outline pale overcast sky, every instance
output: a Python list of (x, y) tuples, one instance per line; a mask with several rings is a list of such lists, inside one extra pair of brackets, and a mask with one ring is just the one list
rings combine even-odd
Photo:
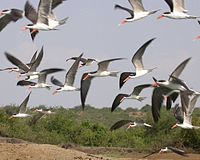
[[(193, 57), (181, 76), (192, 88), (200, 91), (200, 73), (199, 69), (200, 59), (200, 41), (193, 41), (194, 37), (200, 35), (200, 26), (196, 20), (173, 20), (169, 19), (157, 20), (157, 17), (169, 9), (164, 0), (143, 0), (144, 7), (148, 10), (153, 10), (162, 9), (159, 12), (144, 19), (127, 24), (123, 26), (117, 26), (124, 19), (130, 15), (122, 10), (114, 10), (114, 5), (119, 4), (131, 8), (127, 0), (115, 0), (111, 1), (105, 0), (68, 0), (53, 11), (59, 19), (70, 17), (65, 25), (59, 27), (58, 31), (41, 32), (36, 38), (34, 43), (32, 42), (28, 32), (21, 31), (21, 28), (30, 22), (26, 19), (20, 20), (16, 23), (9, 24), (0, 34), (0, 60), (1, 58), (0, 68), (3, 68), (12, 66), (5, 57), (4, 52), (7, 51), (19, 58), (24, 62), (28, 62), (35, 51), (40, 49), (44, 45), (44, 56), (39, 69), (40, 70), (52, 67), (59, 67), (68, 70), (72, 63), (64, 60), (72, 56), (77, 56), (84, 51), (84, 56), (94, 58), (101, 60), (122, 57), (128, 59), (114, 62), (110, 65), (110, 69), (117, 71), (134, 71), (134, 67), (131, 63), (131, 59), (133, 55), (140, 46), (148, 40), (156, 36), (156, 39), (149, 46), (146, 51), (143, 58), (144, 64), (146, 68), (151, 68), (158, 67), (152, 73), (134, 80), (128, 81), (119, 91), (119, 78), (108, 77), (104, 78), (97, 78), (93, 80), (88, 96), (85, 103), (98, 107), (111, 107), (113, 100), (118, 93), (130, 93), (137, 84), (152, 83), (152, 75), (158, 79), (167, 79), (169, 75), (177, 65), (188, 57)], [(29, 103), (30, 106), (36, 106), (40, 105), (72, 107), (81, 104), (79, 92), (62, 92), (55, 96), (51, 93), (55, 90), (56, 86), (52, 86), (51, 92), (45, 89), (39, 89), (33, 90)], [(1, 98), (0, 105), (13, 104), (20, 104), (28, 93), (26, 87), (20, 87), (16, 86), (17, 81), (15, 73), (1, 72), (0, 75), (1, 82), (0, 86), (1, 92)], [(151, 104), (151, 96), (152, 88), (141, 94), (147, 97), (147, 99), (141, 103), (133, 100), (126, 100), (119, 106), (123, 108), (130, 107), (141, 107), (146, 104)], [(23, 9), (26, 0), (2, 0), (0, 10), (11, 8), (16, 8)], [(186, 6), (190, 14), (200, 16), (200, 0), (186, 0)], [(80, 86), (80, 77), (85, 72), (96, 70), (96, 65), (80, 69), (76, 78), (75, 86)], [(63, 81), (64, 81), (65, 72), (61, 72), (53, 75)], [(38, 0), (29, 0), (37, 9)], [(50, 75), (47, 81), (49, 82)]]

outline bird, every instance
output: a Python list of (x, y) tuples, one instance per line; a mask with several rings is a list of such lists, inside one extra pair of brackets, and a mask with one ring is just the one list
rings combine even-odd
[[(11, 63), (17, 66), (17, 67), (9, 67), (1, 69), (0, 70), (1, 71), (18, 72), (17, 73), (23, 72), (23, 70), (20, 70), (18, 66), (17, 65), (17, 63), (15, 63), (15, 59), (12, 58), (13, 54), (12, 56), (7, 55), (11, 53), (5, 52), (6, 54), (5, 55), (7, 58)], [(32, 64), (34, 64), (32, 63), (36, 60), (37, 54), (37, 50), (32, 57), (29, 63), (26, 63), (26, 65), (30, 66)]]
[(32, 112), (37, 112), (50, 115), (51, 114), (55, 114), (55, 112), (53, 112), (50, 110), (43, 110), (41, 107), (40, 109), (36, 109)]
[[(200, 39), (200, 36), (198, 36), (193, 39), (196, 40)], [(198, 21), (199, 26), (200, 25), (200, 21)]]
[(69, 17), (67, 17), (61, 20), (58, 20), (53, 13), (52, 9), (53, 10), (55, 8), (65, 0), (40, 0), (38, 7), (38, 11), (36, 11), (34, 7), (31, 5), (29, 1), (26, 2), (24, 7), (25, 13), (26, 18), (30, 20), (32, 23), (25, 26), (22, 30), (26, 30), (29, 29), (30, 31), (32, 40), (34, 41), (35, 37), (38, 32), (42, 30), (42, 31), (57, 30), (56, 26), (57, 27), (61, 25), (65, 24)]
[(105, 77), (109, 76), (113, 77), (117, 77), (118, 71), (117, 72), (115, 71), (109, 71), (108, 68), (109, 64), (114, 61), (118, 60), (122, 60), (125, 58), (115, 58), (111, 59), (105, 60), (98, 62), (98, 67), (97, 71), (90, 72), (86, 73), (83, 74), (81, 78), (80, 97), (81, 97), (82, 108), (84, 111), (85, 106), (85, 102), (87, 94), (91, 84), (91, 80), (96, 77)]
[[(7, 59), (13, 64), (18, 67), (18, 71), (21, 72), (28, 72), (29, 68), (30, 70), (30, 66), (28, 66), (28, 65), (24, 63), (20, 60), (11, 54), (7, 52), (4, 53)], [(22, 71), (19, 71), (20, 70)]]
[(9, 117), (9, 119), (16, 118), (21, 118), (30, 117), (31, 115), (26, 113), (27, 111), (27, 103), (28, 103), (31, 92), (28, 94), (28, 95), (20, 105), (19, 108), (19, 113), (17, 114), (13, 114), (13, 115)]
[(79, 91), (80, 89), (81, 88), (77, 88), (73, 86), (74, 84), (75, 77), (79, 66), (79, 63), (83, 54), (81, 54), (75, 61), (71, 67), (68, 71), (65, 77), (65, 82), (64, 84), (62, 83), (58, 80), (52, 76), (51, 78), (51, 82), (55, 85), (59, 86), (60, 87), (56, 89), (53, 93), (53, 95), (54, 95), (59, 92), (64, 91)]
[(33, 63), (31, 63), (30, 67), (27, 73), (26, 71), (21, 73), (20, 74), (19, 76), (21, 77), (26, 76), (25, 80), (29, 80), (27, 81), (31, 80), (39, 78), (38, 77), (39, 71), (37, 71), (37, 69), (39, 66), (43, 58), (44, 52), (44, 51), (43, 47), (42, 47), (37, 57)]
[[(92, 65), (94, 62), (98, 62), (97, 63), (99, 62), (95, 59), (91, 58), (85, 58), (81, 57), (80, 61), (82, 62), (79, 67), (88, 66)], [(70, 60), (75, 60), (79, 57), (70, 57), (72, 58), (68, 58), (66, 61), (66, 62)]]
[(35, 82), (23, 80), (17, 82), (17, 86), (29, 86), (30, 91), (33, 88), (45, 88), (50, 89), (52, 86), (46, 83), (47, 74), (48, 75), (56, 72), (64, 71), (64, 69), (56, 68), (52, 68), (48, 69), (45, 69), (39, 72), (38, 77), (38, 81), (37, 83)]
[(130, 79), (136, 78), (144, 75), (154, 70), (156, 68), (149, 69), (145, 69), (144, 67), (142, 58), (145, 51), (148, 46), (155, 38), (153, 38), (149, 40), (142, 45), (136, 52), (133, 56), (131, 62), (132, 60), (132, 62), (134, 66), (136, 71), (134, 72), (125, 72), (121, 73), (119, 83), (119, 88), (121, 88), (124, 84), (126, 82)]
[(118, 25), (123, 25), (127, 23), (127, 22), (131, 22), (134, 21), (139, 20), (146, 17), (159, 11), (160, 10), (149, 11), (145, 10), (142, 3), (142, 0), (128, 0), (128, 1), (130, 4), (132, 8), (132, 10), (128, 8), (121, 6), (117, 4), (115, 4), (114, 9), (120, 9), (128, 12), (131, 16), (131, 17), (126, 18)]
[(181, 103), (183, 114), (184, 115), (183, 118), (183, 123), (177, 123), (171, 127), (172, 129), (178, 127), (185, 129), (200, 129), (200, 126), (196, 126), (192, 125), (192, 114), (194, 110), (195, 105), (200, 95), (200, 94), (192, 93), (194, 94), (189, 93), (186, 91), (182, 91), (180, 94), (181, 99)]
[[(173, 85), (173, 80), (175, 79), (171, 77), (175, 77), (178, 78), (188, 63), (190, 61), (191, 57), (189, 57), (178, 65), (173, 71), (169, 77), (168, 80), (161, 80), (160, 79), (158, 84), (157, 82), (159, 81), (153, 78), (155, 82), (155, 83), (151, 85), (155, 87), (153, 90), (151, 101), (152, 103), (152, 114), (154, 121), (154, 122), (158, 122), (158, 121), (160, 117), (160, 110), (163, 103), (165, 96), (167, 99), (167, 104), (166, 106), (168, 110), (172, 107), (171, 106), (172, 102), (175, 102), (179, 94), (179, 92), (172, 92), (173, 90), (173, 88), (170, 88), (166, 86), (172, 83)], [(162, 82), (163, 84), (162, 86), (160, 85)], [(165, 84), (167, 85), (164, 86), (164, 84)], [(166, 96), (163, 95), (167, 95), (167, 98)], [(175, 85), (174, 85), (175, 87), (177, 86)]]
[(132, 120), (121, 120), (117, 121), (114, 125), (111, 126), (110, 131), (116, 130), (117, 129), (123, 126), (128, 124), (127, 130), (131, 128), (140, 127), (144, 127), (142, 126), (149, 127), (150, 127), (151, 129), (152, 125), (145, 123), (136, 122)]
[[(30, 62), (31, 63), (26, 64), (22, 62), (22, 61), (11, 54), (7, 52), (5, 52), (5, 55), (10, 62), (16, 66), (18, 67), (13, 69), (11, 67), (11, 71), (19, 72), (20, 73), (19, 76), (20, 77), (26, 76), (27, 78), (24, 80), (30, 80), (38, 78), (38, 75), (36, 75), (40, 73), (36, 71), (37, 67), (39, 66), (41, 61), (43, 57), (43, 46), (41, 50), (38, 55), (39, 56), (35, 55), (37, 54), (36, 51), (32, 58)], [(37, 56), (37, 58), (35, 57)]]
[(186, 152), (185, 151), (174, 147), (168, 146), (164, 148), (162, 148), (151, 153), (142, 157), (142, 158), (146, 158), (156, 153), (159, 153), (160, 155), (160, 153), (173, 152), (179, 155), (187, 157), (188, 156)]
[(185, 8), (185, 1), (183, 0), (165, 0), (165, 1), (169, 7), (170, 8), (170, 12), (164, 12), (160, 17), (159, 15), (158, 19), (161, 19), (165, 17), (172, 19), (195, 19), (199, 17), (187, 14), (187, 10)]
[(0, 12), (0, 16), (2, 16), (0, 19), (0, 32), (11, 22), (17, 22), (18, 20), (23, 18), (23, 14), (24, 14), (23, 10), (18, 9), (14, 8), (10, 9), (7, 9), (3, 10)]
[(134, 88), (131, 94), (118, 94), (115, 98), (112, 104), (111, 111), (112, 112), (116, 109), (119, 104), (122, 103), (123, 100), (128, 99), (134, 99), (140, 101), (140, 102), (144, 100), (146, 97), (142, 97), (139, 95), (141, 91), (145, 88), (153, 86), (150, 84), (141, 84), (143, 85), (139, 85), (135, 87)]

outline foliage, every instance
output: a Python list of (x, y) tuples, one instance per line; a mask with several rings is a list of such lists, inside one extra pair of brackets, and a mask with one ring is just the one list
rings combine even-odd
[[(30, 125), (31, 119), (32, 117), (25, 119), (9, 119), (10, 115), (17, 112), (18, 108), (16, 105), (2, 107), (0, 109), (0, 135), (3, 136), (20, 138), (26, 140), (33, 142), (40, 143), (58, 144), (73, 143), (85, 146), (123, 147), (133, 148), (137, 151), (151, 151), (166, 146), (173, 146), (181, 148), (186, 148), (200, 153), (200, 130), (194, 130), (172, 129), (171, 128), (176, 121), (171, 112), (164, 109), (161, 112), (161, 118), (157, 124), (154, 124), (151, 115), (150, 106), (147, 105), (140, 110), (129, 108), (125, 110), (118, 108), (115, 112), (111, 113), (109, 108), (97, 109), (88, 105), (83, 113), (80, 106), (71, 109), (67, 109), (60, 107), (54, 107), (53, 111), (57, 114), (48, 115), (38, 120), (36, 124)], [(147, 122), (145, 123), (153, 124), (153, 128), (137, 128), (126, 130), (126, 126), (111, 132), (109, 129), (115, 122), (123, 119), (129, 119)], [(193, 117), (193, 123), (198, 126), (200, 126), (200, 109), (196, 107)], [(33, 113), (29, 111), (33, 116), (38, 113)], [(42, 105), (43, 110), (47, 108)]]

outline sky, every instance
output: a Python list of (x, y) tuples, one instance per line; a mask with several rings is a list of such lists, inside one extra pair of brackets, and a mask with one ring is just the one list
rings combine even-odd
[[(65, 62), (66, 59), (72, 56), (78, 56), (83, 52), (85, 57), (95, 58), (99, 60), (122, 57), (127, 59), (110, 63), (109, 69), (116, 71), (135, 71), (131, 61), (132, 57), (139, 47), (152, 38), (156, 38), (148, 47), (143, 57), (143, 61), (145, 68), (151, 68), (158, 67), (154, 71), (142, 77), (128, 81), (119, 91), (119, 77), (111, 77), (97, 78), (93, 80), (85, 103), (99, 108), (104, 107), (110, 108), (116, 95), (120, 93), (130, 94), (134, 87), (140, 84), (153, 83), (152, 77), (159, 79), (167, 79), (169, 75), (176, 67), (179, 64), (188, 57), (193, 57), (183, 72), (180, 78), (184, 79), (191, 88), (200, 91), (200, 78), (199, 74), (200, 50), (200, 41), (194, 41), (194, 38), (200, 34), (200, 26), (196, 20), (177, 20), (167, 19), (157, 20), (157, 17), (169, 9), (164, 0), (143, 0), (144, 7), (148, 10), (154, 10), (161, 9), (158, 13), (137, 21), (121, 26), (118, 25), (123, 19), (129, 16), (125, 11), (119, 10), (114, 10), (114, 5), (119, 4), (126, 7), (131, 8), (127, 0), (115, 0), (111, 1), (105, 0), (67, 0), (53, 11), (59, 20), (69, 16), (68, 22), (55, 31), (41, 32), (36, 38), (34, 42), (32, 42), (28, 31), (21, 31), (21, 28), (30, 23), (26, 18), (22, 19), (15, 23), (10, 23), (0, 34), (0, 69), (13, 66), (5, 57), (4, 52), (6, 51), (21, 59), (23, 62), (28, 62), (36, 50), (40, 50), (44, 45), (44, 57), (38, 70), (55, 67), (60, 68), (69, 69), (73, 62)], [(41, 105), (46, 105), (50, 107), (61, 106), (69, 108), (81, 105), (80, 92), (62, 92), (55, 96), (51, 93), (57, 88), (54, 85), (51, 90), (43, 89), (34, 89), (29, 100), (29, 106), (33, 107)], [(1, 95), (0, 106), (14, 104), (19, 105), (29, 93), (26, 87), (22, 87), (16, 86), (17, 81), (16, 74), (1, 71), (0, 76), (1, 81), (0, 85)], [(147, 97), (142, 103), (134, 100), (126, 100), (119, 106), (124, 109), (128, 107), (140, 108), (146, 104), (151, 104), (151, 97), (152, 89), (150, 88), (140, 94)], [(17, 0), (2, 0), (0, 10), (12, 8), (24, 9), (25, 0), (15, 1)], [(186, 0), (186, 7), (189, 13), (193, 15), (200, 16), (200, 1), (194, 0)], [(94, 64), (93, 66), (82, 68), (78, 71), (74, 86), (80, 87), (80, 78), (84, 72), (95, 71), (98, 66)], [(60, 72), (53, 75), (63, 82), (66, 72)], [(39, 0), (29, 0), (37, 8)], [(51, 83), (49, 80), (51, 75), (47, 79), (47, 83)]]

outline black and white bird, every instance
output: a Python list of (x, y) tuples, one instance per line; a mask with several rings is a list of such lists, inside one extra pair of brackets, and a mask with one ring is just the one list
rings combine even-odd
[(128, 124), (127, 130), (131, 128), (140, 127), (147, 127), (152, 128), (152, 125), (145, 123), (140, 122), (136, 122), (132, 120), (121, 120), (117, 121), (114, 125), (111, 126), (110, 131), (112, 131), (118, 129), (123, 126)]
[(185, 151), (174, 147), (168, 146), (164, 148), (162, 148), (151, 153), (141, 158), (145, 158), (157, 153), (161, 154), (162, 153), (172, 152), (178, 154), (178, 155), (187, 157), (188, 156), (186, 152)]
[(130, 9), (117, 4), (113, 7), (116, 9), (121, 9), (128, 12), (131, 16), (132, 17), (129, 17), (123, 20), (120, 24), (121, 25), (128, 23), (126, 22), (130, 22), (134, 21), (139, 20), (148, 16), (157, 12), (158, 11), (160, 10), (150, 11), (148, 11), (144, 9), (142, 2), (142, 0), (128, 0), (128, 1), (130, 4), (132, 8), (132, 10)]
[(30, 65), (30, 70), (29, 68), (28, 72), (24, 72), (19, 75), (21, 77), (25, 76), (26, 78), (24, 79), (29, 81), (30, 80), (37, 79), (38, 77), (39, 71), (37, 71), (37, 69), (41, 63), (42, 59), (43, 59), (44, 51), (43, 47), (42, 47), (37, 57), (34, 62)]
[(139, 95), (142, 90), (144, 89), (153, 86), (150, 84), (142, 84), (144, 85), (139, 85), (135, 87), (134, 88), (131, 94), (118, 94), (115, 98), (112, 104), (111, 111), (112, 113), (119, 105), (120, 104), (121, 104), (123, 100), (128, 99), (134, 99), (140, 101), (140, 102), (144, 100), (146, 97), (143, 97)]
[(11, 22), (16, 22), (20, 19), (23, 18), (24, 12), (22, 10), (13, 8), (14, 9), (7, 9), (3, 10), (0, 12), (0, 16), (2, 16), (0, 19), (0, 32)]
[(9, 119), (16, 118), (21, 118), (30, 117), (31, 115), (26, 113), (27, 111), (27, 106), (31, 92), (28, 94), (28, 95), (20, 105), (19, 108), (19, 113), (17, 114), (15, 114), (10, 117), (9, 118)]
[(183, 0), (165, 0), (165, 1), (168, 5), (170, 9), (170, 12), (164, 12), (160, 17), (159, 15), (158, 19), (161, 19), (165, 17), (173, 19), (195, 19), (199, 17), (187, 14), (187, 10), (185, 8), (185, 1)]
[(81, 88), (74, 87), (74, 82), (77, 71), (79, 67), (79, 63), (83, 54), (81, 54), (75, 61), (71, 67), (68, 71), (65, 77), (65, 82), (64, 84), (52, 76), (51, 78), (51, 82), (55, 85), (59, 86), (60, 87), (56, 89), (53, 93), (53, 95), (59, 92), (64, 91), (79, 91), (80, 89)]
[(44, 113), (42, 114), (46, 115), (55, 114), (56, 112), (51, 111), (53, 110), (43, 110), (42, 108), (38, 109), (38, 108), (33, 111), (34, 112)]
[(188, 91), (184, 91), (180, 93), (181, 100), (181, 104), (183, 115), (183, 123), (177, 123), (171, 127), (173, 128), (171, 129), (178, 127), (185, 129), (200, 129), (200, 126), (196, 126), (192, 125), (192, 114), (194, 110), (194, 108), (198, 99), (200, 95), (200, 94), (193, 93), (193, 94), (186, 92)]
[[(154, 78), (155, 83), (151, 86), (155, 86), (155, 87), (152, 94), (152, 115), (155, 122), (157, 122), (160, 116), (160, 110), (163, 103), (165, 99), (165, 97), (167, 98), (166, 105), (166, 106), (168, 110), (171, 108), (172, 102), (176, 102), (175, 101), (179, 95), (179, 87), (181, 87), (180, 83), (174, 82), (176, 76), (176, 78), (178, 78), (190, 60), (192, 58), (188, 58), (185, 60), (175, 68), (175, 69), (170, 75), (168, 80), (159, 80), (159, 81)], [(175, 92), (172, 90), (176, 90)]]
[[(85, 58), (81, 57), (80, 61), (82, 62), (79, 67), (88, 66), (92, 65), (95, 61), (96, 62), (98, 63), (99, 62), (95, 59), (91, 58)], [(68, 58), (66, 61), (66, 62), (70, 60), (76, 60), (79, 58), (77, 57), (70, 57), (72, 58)]]
[(113, 58), (115, 59), (110, 59), (98, 62), (98, 67), (97, 71), (85, 73), (82, 75), (81, 82), (80, 93), (81, 97), (81, 101), (83, 109), (84, 111), (86, 97), (89, 89), (90, 88), (91, 80), (96, 77), (106, 77), (110, 76), (113, 77), (117, 77), (118, 71), (109, 71), (108, 68), (109, 64), (114, 61), (121, 60), (125, 59), (123, 58)]
[(45, 88), (50, 89), (52, 86), (46, 83), (46, 81), (47, 75), (58, 72), (63, 71), (64, 71), (64, 69), (56, 68), (49, 68), (51, 69), (46, 69), (39, 72), (38, 77), (38, 81), (37, 83), (35, 82), (30, 81), (22, 80), (17, 83), (18, 86), (27, 86), (30, 88), (28, 89), (37, 88)]
[(57, 30), (57, 27), (66, 23), (68, 17), (61, 20), (58, 20), (54, 14), (53, 13), (53, 9), (55, 8), (63, 2), (65, 0), (40, 0), (38, 7), (38, 11), (36, 11), (34, 7), (27, 1), (24, 8), (26, 18), (30, 20), (32, 23), (33, 24), (29, 24), (24, 27), (23, 30), (25, 30), (29, 29), (30, 31), (32, 40), (34, 40), (35, 37), (38, 32), (41, 31)]
[(144, 75), (154, 70), (156, 68), (149, 69), (145, 69), (144, 67), (142, 58), (146, 49), (148, 46), (155, 38), (153, 38), (143, 44), (136, 52), (133, 56), (131, 61), (132, 61), (133, 64), (135, 68), (135, 72), (125, 72), (121, 73), (119, 83), (119, 87), (121, 88), (124, 84), (126, 82), (130, 79), (133, 79)]
[(5, 52), (5, 55), (10, 62), (16, 66), (18, 67), (13, 69), (11, 67), (11, 71), (19, 72), (19, 77), (27, 76), (25, 77), (28, 77), (24, 80), (30, 80), (38, 78), (38, 76), (39, 72), (37, 71), (36, 71), (41, 62), (41, 61), (43, 57), (43, 46), (41, 50), (38, 55), (37, 57), (37, 53), (34, 54), (30, 62), (31, 63), (26, 64), (24, 63), (19, 59), (11, 54), (7, 52)]
[[(20, 61), (19, 59), (7, 52), (5, 52), (5, 55), (8, 60), (17, 67), (9, 67), (1, 69), (0, 70), (0, 71), (4, 71), (15, 72), (20, 74), (24, 72), (23, 70), (18, 67), (18, 63), (19, 63), (18, 61)], [(26, 63), (26, 65), (30, 67), (35, 61), (37, 56), (37, 50), (32, 57), (29, 63)], [(23, 62), (20, 62), (20, 64), (21, 63)]]

